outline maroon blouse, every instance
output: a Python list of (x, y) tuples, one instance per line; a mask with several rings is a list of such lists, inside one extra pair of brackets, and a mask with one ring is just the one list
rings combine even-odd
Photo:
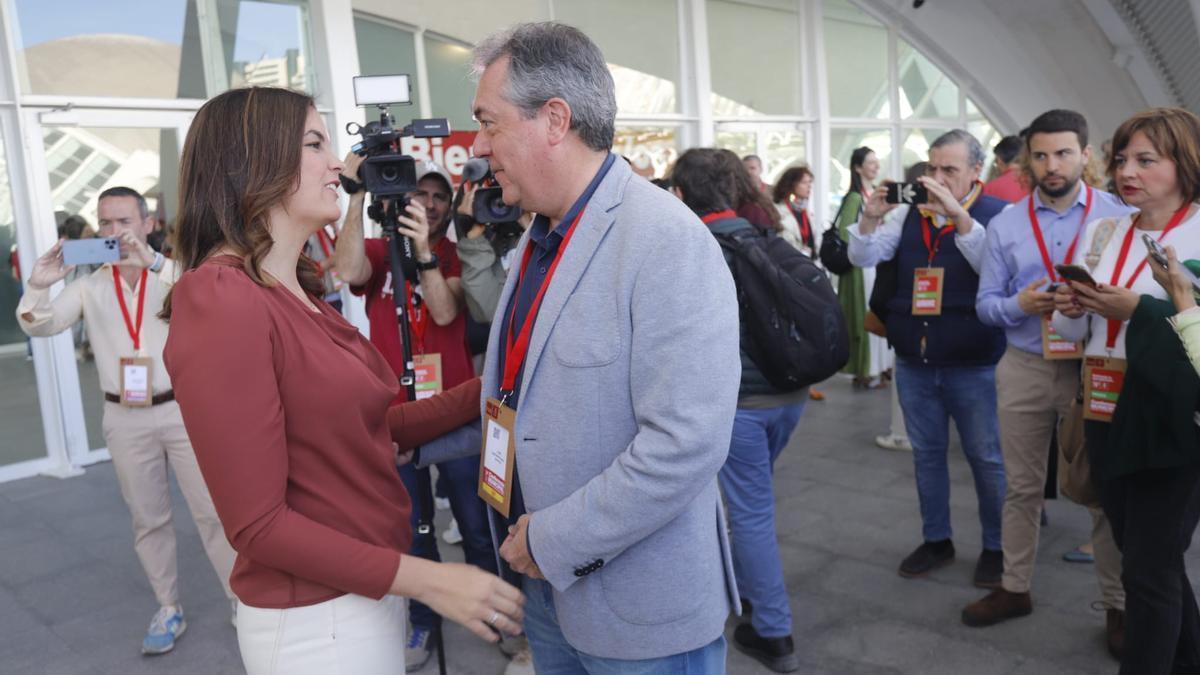
[(262, 287), (249, 278), (237, 257), (221, 256), (185, 273), (173, 289), (170, 329), (164, 357), (193, 447), (228, 539), (238, 554), (231, 578), (232, 588), (242, 602), (255, 607), (282, 608), (315, 604), (349, 592), (378, 599), (387, 593), (411, 540), (409, 499), (395, 468), (393, 438), (411, 448), (470, 421), (479, 415), (479, 381), (475, 378), (441, 396), (387, 409), (398, 390), (398, 381), (384, 358), (359, 332), (323, 301), (312, 299), (321, 311), (316, 314), (282, 286)]

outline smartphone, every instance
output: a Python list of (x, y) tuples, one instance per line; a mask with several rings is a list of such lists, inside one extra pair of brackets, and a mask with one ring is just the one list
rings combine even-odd
[(116, 262), (120, 260), (120, 249), (118, 239), (114, 237), (97, 238), (70, 240), (64, 241), (62, 246), (63, 260), (66, 265), (74, 265), (97, 264)]
[(1061, 276), (1069, 281), (1079, 282), (1094, 288), (1098, 285), (1086, 268), (1078, 265), (1056, 264), (1055, 269)]
[[(1170, 266), (1165, 251), (1159, 242), (1150, 235), (1144, 233), (1142, 237), (1148, 252), (1148, 256), (1163, 268), (1166, 269)], [(1189, 279), (1195, 289), (1200, 292), (1200, 279), (1185, 266), (1181, 264), (1180, 268), (1185, 277)]]
[(1162, 247), (1151, 235), (1143, 233), (1142, 238), (1148, 252), (1148, 256), (1165, 269), (1169, 266), (1165, 250)]
[(912, 183), (888, 183), (886, 186), (886, 202), (892, 204), (905, 204), (912, 205), (928, 203), (929, 199), (928, 190), (920, 183), (914, 182)]

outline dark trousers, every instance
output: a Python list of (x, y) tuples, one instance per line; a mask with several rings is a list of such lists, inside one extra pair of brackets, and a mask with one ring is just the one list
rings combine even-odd
[[(1200, 612), (1185, 568), (1184, 557), (1200, 518), (1200, 465), (1163, 469), (1150, 469), (1104, 481), (1097, 481), (1103, 510), (1111, 522), (1115, 542), (1123, 554), (1122, 580), (1126, 593), (1126, 630), (1121, 675), (1166, 675), (1172, 673), (1200, 673)], [(1095, 480), (1104, 460), (1103, 450), (1109, 428), (1109, 424), (1089, 421), (1085, 423), (1085, 438)]]

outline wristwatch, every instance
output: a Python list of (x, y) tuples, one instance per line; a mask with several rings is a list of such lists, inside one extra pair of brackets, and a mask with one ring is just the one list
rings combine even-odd
[(423, 262), (417, 261), (415, 264), (417, 270), (422, 272), (438, 269), (439, 263), (437, 256), (433, 254), (428, 262)]
[(160, 252), (155, 252), (155, 259), (148, 268), (150, 272), (157, 273), (161, 270), (165, 263), (165, 256)]

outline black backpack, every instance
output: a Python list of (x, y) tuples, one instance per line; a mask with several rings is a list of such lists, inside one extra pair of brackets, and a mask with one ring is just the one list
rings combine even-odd
[(773, 387), (782, 391), (792, 391), (823, 381), (840, 370), (849, 361), (849, 337), (840, 304), (827, 276), (810, 258), (783, 239), (772, 234), (765, 236), (752, 230), (744, 230), (716, 237), (725, 251), (736, 283), (740, 315), (749, 337), (749, 344), (742, 344), (743, 349)]

